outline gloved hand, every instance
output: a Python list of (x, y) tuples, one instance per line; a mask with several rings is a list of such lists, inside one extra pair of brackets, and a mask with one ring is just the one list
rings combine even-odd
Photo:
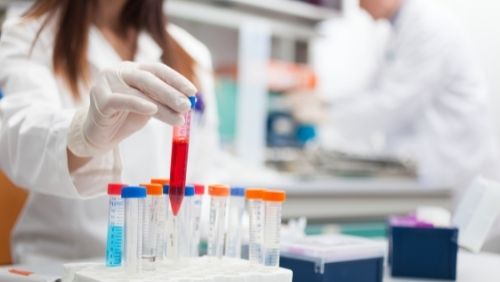
[(152, 116), (166, 123), (173, 125), (183, 124), (184, 119), (182, 114), (189, 110), (190, 106), (189, 96), (193, 96), (197, 91), (193, 84), (184, 77), (172, 69), (162, 63), (141, 64), (129, 62), (124, 62), (116, 67), (102, 71), (98, 80), (92, 87), (90, 93), (90, 103), (88, 107), (84, 107), (77, 111), (70, 126), (68, 134), (68, 149), (77, 157), (93, 157), (104, 153), (112, 149), (121, 141), (143, 127)]

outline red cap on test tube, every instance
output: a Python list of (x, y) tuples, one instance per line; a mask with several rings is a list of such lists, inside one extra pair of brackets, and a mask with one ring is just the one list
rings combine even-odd
[(108, 189), (107, 191), (108, 195), (121, 195), (122, 189), (122, 188), (126, 186), (125, 184), (119, 183), (109, 183), (108, 185)]
[(203, 195), (205, 192), (205, 185), (203, 184), (196, 183), (192, 186), (194, 186), (196, 196), (197, 195)]

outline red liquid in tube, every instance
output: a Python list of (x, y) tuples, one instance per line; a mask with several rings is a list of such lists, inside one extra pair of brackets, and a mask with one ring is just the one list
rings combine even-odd
[(189, 111), (184, 115), (185, 123), (181, 126), (174, 126), (173, 130), (172, 149), (170, 176), (169, 198), (174, 216), (177, 215), (181, 206), (185, 190), (187, 165), (188, 161), (189, 139), (191, 115), (191, 111)]
[(169, 196), (172, 209), (174, 215), (177, 215), (183, 200), (185, 184), (187, 165), (188, 157), (189, 139), (174, 139), (172, 145), (172, 151), (171, 170), (170, 181)]

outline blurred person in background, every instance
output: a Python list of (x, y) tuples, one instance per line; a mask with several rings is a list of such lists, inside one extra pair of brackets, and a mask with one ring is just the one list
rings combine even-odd
[[(497, 140), (493, 128), (489, 105), (490, 99), (486, 81), (465, 36), (453, 17), (431, 0), (360, 0), (360, 6), (375, 20), (387, 20), (390, 25), (390, 35), (380, 63), (376, 68), (374, 77), (366, 88), (350, 93), (322, 93), (329, 106), (326, 120), (320, 133), (321, 143), (324, 147), (354, 153), (395, 156), (417, 162), (419, 181), (424, 185), (454, 187), (454, 203), (458, 202), (464, 190), (478, 174), (494, 180), (499, 180), (500, 171)], [(500, 236), (493, 236), (488, 248), (500, 250)], [(308, 110), (307, 103), (296, 103), (295, 115)], [(329, 58), (329, 54), (316, 54), (320, 61)], [(339, 64), (335, 61), (325, 62), (321, 64)], [(326, 73), (327, 79), (336, 80)], [(332, 52), (326, 48), (324, 52)]]
[(345, 146), (348, 151), (349, 140), (378, 140), (375, 153), (393, 155), (414, 160), (418, 165), (419, 180), (425, 185), (445, 185), (459, 188), (468, 185), (472, 178), (478, 175), (497, 179), (499, 174), (497, 145), (490, 116), (489, 97), (485, 81), (474, 57), (459, 27), (451, 16), (430, 1), (426, 0), (360, 0), (361, 7), (376, 20), (389, 20), (392, 30), (382, 62), (378, 68), (371, 84), (365, 90), (345, 95), (332, 95), (325, 93), (329, 98), (328, 126), (334, 137), (330, 141), (327, 137), (321, 141), (326, 146), (336, 148)]
[(136, 185), (151, 178), (169, 176), (172, 125), (183, 124), (183, 114), (190, 109), (189, 96), (197, 95), (203, 107), (197, 109), (192, 129), (190, 154), (196, 161), (189, 161), (188, 179), (203, 181), (208, 161), (212, 160), (211, 153), (217, 150), (217, 121), (210, 54), (207, 48), (185, 31), (168, 23), (163, 9), (164, 1), (106, 0), (75, 1), (71, 0), (37, 0), (22, 18), (11, 18), (4, 23), (0, 40), (0, 86), (5, 96), (0, 102), (0, 167), (13, 182), (29, 191), (29, 196), (11, 237), (14, 263), (66, 262), (74, 260), (97, 259), (104, 256), (107, 221), (107, 198), (105, 194), (108, 182), (120, 182)]

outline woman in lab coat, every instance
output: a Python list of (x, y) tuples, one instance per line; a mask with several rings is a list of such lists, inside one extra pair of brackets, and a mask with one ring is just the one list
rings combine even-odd
[(190, 108), (188, 97), (200, 90), (204, 108), (197, 111), (192, 128), (190, 155), (188, 178), (204, 181), (203, 171), (217, 146), (216, 113), (209, 52), (203, 45), (181, 29), (166, 23), (162, 0), (139, 1), (129, 0), (104, 1), (38, 0), (22, 18), (9, 20), (4, 24), (0, 41), (0, 86), (5, 96), (0, 102), (0, 167), (13, 182), (29, 191), (29, 197), (12, 235), (12, 250), (15, 263), (28, 263), (89, 259), (103, 257), (105, 250), (107, 199), (104, 195), (108, 182), (121, 182), (133, 184), (148, 181), (151, 177), (168, 176), (170, 163), (171, 125), (183, 123), (182, 114)]
[[(330, 123), (326, 125), (323, 143), (328, 146), (350, 150), (366, 150), (365, 145), (354, 147), (350, 146), (358, 140), (371, 140), (372, 148), (367, 150), (409, 158), (418, 162), (419, 176), (422, 183), (434, 186), (439, 185), (460, 188), (466, 186), (473, 177), (480, 174), (489, 177), (497, 178), (499, 170), (496, 139), (492, 130), (488, 104), (489, 99), (485, 83), (459, 27), (450, 16), (431, 1), (423, 0), (361, 0), (360, 5), (375, 19), (388, 19), (392, 27), (392, 33), (385, 56), (372, 84), (367, 90), (331, 98)], [(458, 198), (461, 189), (457, 189)]]

